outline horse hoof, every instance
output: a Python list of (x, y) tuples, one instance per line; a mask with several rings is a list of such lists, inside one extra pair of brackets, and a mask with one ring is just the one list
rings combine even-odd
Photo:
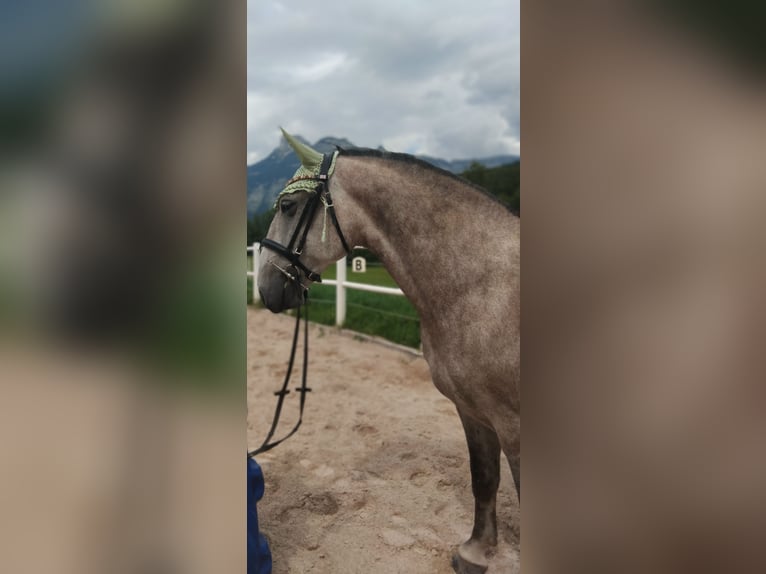
[(482, 566), (469, 562), (458, 554), (454, 554), (452, 560), (452, 567), (456, 574), (484, 574), (488, 570), (488, 566)]

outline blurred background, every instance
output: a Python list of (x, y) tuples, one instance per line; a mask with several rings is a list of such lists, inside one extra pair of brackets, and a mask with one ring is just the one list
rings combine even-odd
[(524, 449), (523, 568), (535, 571), (596, 572), (763, 572), (766, 564), (761, 538), (766, 514), (766, 460), (763, 456), (765, 371), (763, 357), (766, 226), (766, 118), (764, 104), (763, 4), (700, 2), (639, 3), (598, 1), (581, 3), (526, 3), (522, 10), (524, 169), (523, 381), (524, 407)]
[(4, 488), (0, 500), (0, 570), (11, 572), (86, 572), (243, 571), (245, 567), (244, 306), (244, 213), (245, 81), (244, 2), (179, 1), (35, 1), (4, 4), (1, 12), (0, 155), (0, 447)]

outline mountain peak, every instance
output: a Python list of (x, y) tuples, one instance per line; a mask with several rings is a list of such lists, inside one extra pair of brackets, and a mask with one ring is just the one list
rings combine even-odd
[(348, 148), (352, 148), (357, 147), (346, 138), (339, 138), (331, 136), (325, 136), (316, 142), (313, 147), (319, 151), (324, 152), (333, 150), (337, 147)]

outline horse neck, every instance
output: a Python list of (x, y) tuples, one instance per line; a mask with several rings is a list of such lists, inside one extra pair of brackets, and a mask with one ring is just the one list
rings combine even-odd
[[(334, 194), (340, 223), (354, 245), (367, 247), (380, 258), (386, 268), (423, 317), (442, 314), (450, 310), (456, 297), (468, 289), (488, 273), (485, 254), (494, 252), (493, 236), (515, 218), (501, 206), (470, 186), (454, 178), (420, 166), (395, 160), (367, 157), (340, 156), (335, 173), (338, 189)], [(474, 255), (482, 253), (484, 264), (478, 264)]]

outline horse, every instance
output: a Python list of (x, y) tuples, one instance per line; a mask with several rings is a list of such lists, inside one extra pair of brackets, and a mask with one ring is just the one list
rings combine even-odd
[[(274, 313), (300, 306), (311, 284), (321, 280), (321, 272), (355, 246), (365, 247), (377, 255), (420, 315), (422, 347), (435, 387), (455, 404), (467, 441), (475, 509), (471, 538), (459, 545), (452, 559), (452, 567), (460, 574), (486, 573), (489, 563), (487, 555), (497, 543), (496, 495), (500, 477), (500, 452), (505, 453), (520, 501), (520, 219), (480, 187), (409, 155), (376, 150), (342, 149), (323, 155), (282, 130), (285, 138), (301, 160), (301, 166), (277, 198), (275, 216), (262, 243), (258, 274), (258, 289), (263, 304)], [(334, 230), (327, 225), (328, 215)]]

